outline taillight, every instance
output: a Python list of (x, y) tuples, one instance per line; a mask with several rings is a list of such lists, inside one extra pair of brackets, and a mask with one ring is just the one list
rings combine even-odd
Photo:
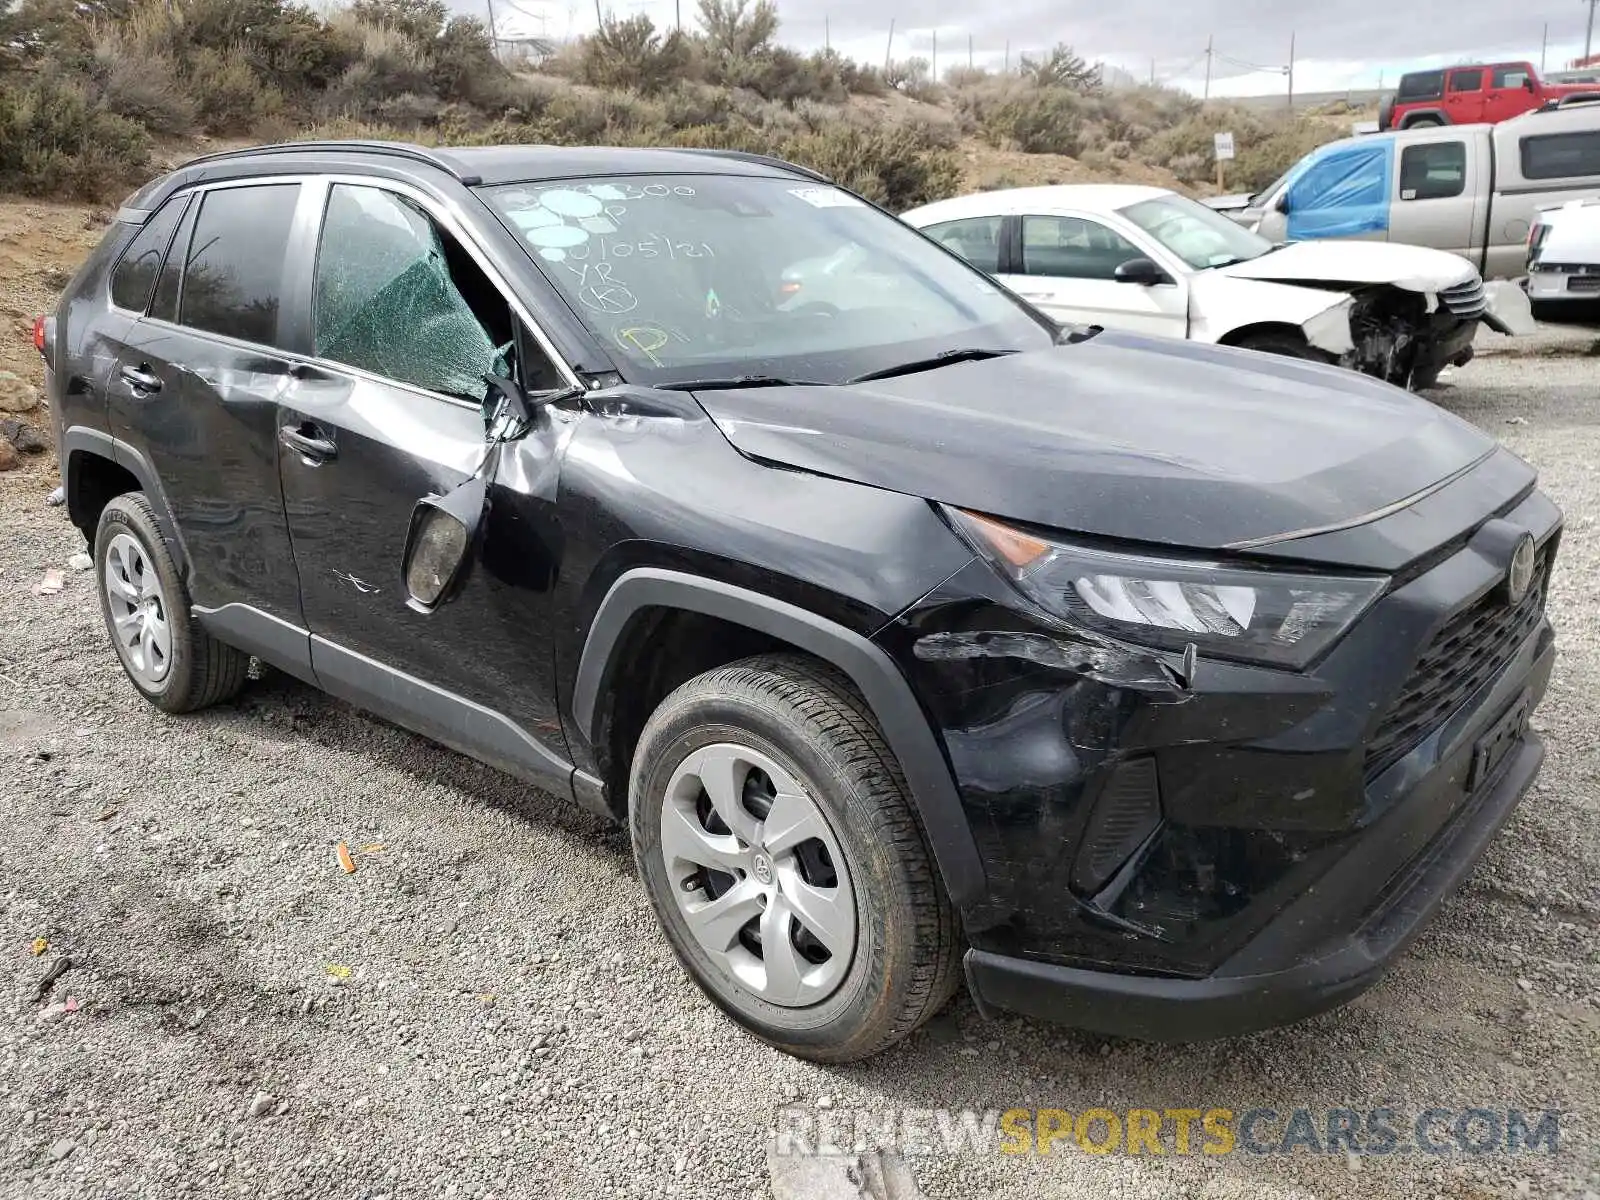
[(37, 316), (33, 326), (33, 342), (36, 350), (43, 356), (46, 352), (47, 341), (46, 334), (46, 326), (47, 318), (43, 316)]

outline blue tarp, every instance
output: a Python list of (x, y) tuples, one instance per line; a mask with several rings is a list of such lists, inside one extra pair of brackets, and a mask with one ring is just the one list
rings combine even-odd
[(1289, 205), (1287, 235), (1290, 240), (1346, 237), (1388, 230), (1394, 141), (1386, 138), (1338, 148), (1312, 160), (1288, 188)]

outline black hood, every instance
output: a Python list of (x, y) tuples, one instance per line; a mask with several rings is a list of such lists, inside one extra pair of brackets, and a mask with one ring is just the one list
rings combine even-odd
[(1429, 488), (1491, 453), (1496, 443), (1476, 428), (1397, 388), (1333, 367), (1189, 343), (1103, 333), (1084, 343), (937, 369), (868, 384), (711, 391), (696, 396), (736, 449), (751, 457), (1067, 531), (1199, 548), (1218, 548), (1361, 519)]

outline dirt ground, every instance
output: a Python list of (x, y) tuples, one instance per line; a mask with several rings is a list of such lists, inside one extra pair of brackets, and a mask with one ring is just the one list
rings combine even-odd
[[(1174, 1048), (1106, 1040), (1024, 1020), (983, 1021), (963, 997), (905, 1044), (866, 1064), (830, 1069), (788, 1059), (736, 1033), (675, 967), (633, 873), (625, 838), (546, 796), (269, 671), (234, 703), (187, 719), (162, 716), (127, 686), (106, 637), (89, 575), (67, 570), (64, 592), (40, 596), (34, 585), (83, 545), (61, 510), (43, 503), (57, 479), (48, 455), (0, 477), (0, 1197), (33, 1200), (202, 1196), (476, 1197), (771, 1197), (767, 1142), (779, 1109), (1209, 1107), (1561, 1110), (1556, 1152), (1346, 1159), (1342, 1154), (1006, 1157), (992, 1151), (921, 1158), (910, 1164), (922, 1193), (943, 1200), (1037, 1197), (1311, 1200), (1316, 1197), (1592, 1200), (1600, 1190), (1600, 495), (1600, 359), (1584, 355), (1594, 336), (1554, 331), (1456, 370), (1435, 398), (1533, 462), (1569, 521), (1549, 601), (1562, 655), (1536, 725), (1550, 746), (1542, 778), (1466, 885), (1386, 979), (1347, 1008), (1286, 1029), (1224, 1043)], [(96, 235), (93, 214), (67, 206), (0, 203), (0, 368), (38, 377), (27, 327)], [(76, 1012), (49, 1012), (34, 990), (54, 954), (75, 962), (48, 999), (73, 998)], [(340, 871), (332, 848), (356, 847), (358, 872)]]

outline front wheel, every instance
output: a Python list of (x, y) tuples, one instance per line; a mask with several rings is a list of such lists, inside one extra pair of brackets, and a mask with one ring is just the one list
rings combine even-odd
[(1244, 336), (1234, 343), (1237, 347), (1276, 355), (1326, 363), (1332, 361), (1328, 355), (1311, 346), (1302, 335), (1284, 330), (1270, 330)]
[(679, 687), (651, 715), (636, 749), (630, 787), (630, 830), (638, 867), (669, 943), (692, 978), (725, 1013), (756, 1036), (789, 1053), (819, 1061), (844, 1062), (868, 1057), (907, 1035), (945, 1004), (958, 981), (959, 933), (900, 770), (863, 701), (845, 678), (818, 662), (790, 656), (764, 656), (713, 670)]

